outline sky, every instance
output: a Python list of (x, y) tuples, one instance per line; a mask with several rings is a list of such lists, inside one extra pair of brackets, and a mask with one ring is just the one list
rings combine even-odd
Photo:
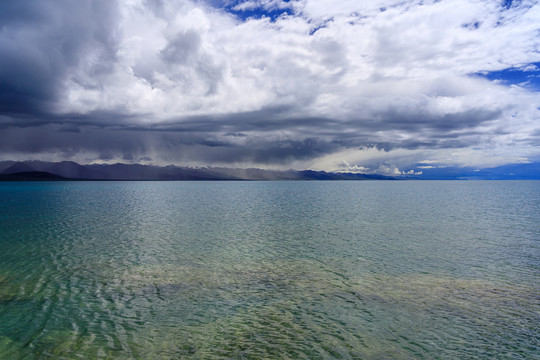
[(150, 0), (0, 0), (0, 160), (75, 161), (81, 163), (136, 163), (161, 165), (247, 167), (274, 169), (304, 169), (357, 172), (412, 177), (433, 168), (455, 167), (482, 168), (540, 162), (540, 2), (528, 0), (289, 0), (185, 0), (172, 1)]

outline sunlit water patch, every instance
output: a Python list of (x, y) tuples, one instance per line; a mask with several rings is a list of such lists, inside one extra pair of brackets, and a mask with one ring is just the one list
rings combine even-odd
[(2, 183), (0, 192), (0, 358), (13, 359), (220, 359), (224, 358), (255, 359), (430, 359), (434, 358), (539, 359), (540, 287), (540, 182), (450, 182), (124, 182)]

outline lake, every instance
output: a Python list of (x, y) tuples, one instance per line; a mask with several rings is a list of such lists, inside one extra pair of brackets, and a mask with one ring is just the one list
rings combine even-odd
[(340, 181), (199, 182), (0, 182), (0, 359), (6, 359), (343, 359), (540, 359), (540, 181)]

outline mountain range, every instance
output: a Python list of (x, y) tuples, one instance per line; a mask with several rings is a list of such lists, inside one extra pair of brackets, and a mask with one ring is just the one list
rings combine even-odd
[(392, 180), (392, 177), (372, 174), (338, 173), (308, 170), (299, 171), (295, 170), (287, 170), (283, 171), (256, 169), (239, 169), (212, 167), (195, 168), (191, 167), (180, 167), (171, 165), (162, 167), (153, 165), (131, 164), (97, 164), (83, 165), (69, 161), (58, 162), (26, 161), (19, 162), (11, 161), (0, 161), (0, 180)]
[(95, 164), (83, 165), (70, 161), (55, 162), (33, 161), (0, 161), (0, 180), (26, 181), (47, 180), (387, 180), (408, 179), (441, 180), (525, 180), (540, 179), (540, 162), (513, 164), (485, 169), (478, 169), (471, 167), (432, 167), (422, 169), (422, 173), (414, 176), (400, 177), (393, 177), (375, 174), (367, 174), (340, 172), (331, 172), (308, 170), (267, 170), (254, 168), (248, 169), (213, 167), (183, 167), (171, 165), (163, 166), (136, 164)]

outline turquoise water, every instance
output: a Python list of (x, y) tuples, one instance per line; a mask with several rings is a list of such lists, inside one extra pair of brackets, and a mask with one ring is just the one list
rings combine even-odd
[(0, 183), (0, 359), (367, 359), (540, 359), (540, 182), (536, 181), (419, 181), (299, 182), (80, 182)]

